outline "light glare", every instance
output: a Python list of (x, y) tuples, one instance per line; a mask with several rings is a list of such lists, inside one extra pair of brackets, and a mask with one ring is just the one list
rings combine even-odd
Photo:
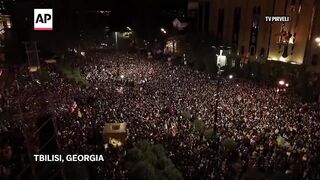
[(285, 81), (281, 80), (277, 83), (279, 83), (279, 85), (284, 85), (285, 83)]

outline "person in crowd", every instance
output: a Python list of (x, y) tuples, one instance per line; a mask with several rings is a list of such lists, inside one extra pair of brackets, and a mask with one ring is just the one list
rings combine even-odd
[[(123, 55), (118, 53), (112, 54), (95, 53), (85, 61), (78, 62), (75, 66), (81, 69), (82, 76), (89, 82), (90, 86), (82, 86), (64, 79), (62, 75), (53, 68), (48, 69), (50, 80), (46, 82), (35, 82), (25, 68), (17, 71), (16, 83), (1, 94), (1, 110), (5, 112), (11, 112), (15, 114), (33, 112), (40, 115), (44, 110), (42, 101), (49, 104), (46, 110), (53, 114), (56, 120), (57, 128), (57, 139), (62, 150), (70, 154), (76, 153), (83, 154), (103, 154), (106, 160), (90, 168), (97, 172), (96, 177), (112, 179), (118, 179), (126, 177), (126, 172), (122, 160), (128, 149), (139, 140), (146, 139), (164, 146), (168, 155), (186, 179), (240, 179), (249, 169), (257, 168), (268, 174), (278, 172), (303, 179), (315, 179), (319, 178), (320, 131), (320, 105), (302, 102), (300, 98), (292, 92), (277, 92), (275, 88), (239, 79), (222, 79), (219, 95), (217, 95), (217, 80), (207, 73), (195, 71), (186, 66), (176, 66), (160, 61), (151, 60), (142, 55), (135, 54)], [(1, 145), (0, 158), (5, 160), (23, 150), (21, 141), (6, 141), (5, 133), (13, 139), (20, 139), (21, 134), (14, 134), (24, 126), (13, 118), (0, 120)], [(117, 148), (103, 145), (101, 132), (106, 122), (128, 122), (129, 135), (126, 143), (123, 147)], [(214, 140), (204, 140), (194, 127), (192, 120), (182, 117), (182, 112), (189, 112), (193, 119), (197, 118), (204, 122), (206, 129), (217, 127)], [(0, 164), (0, 175), (10, 176), (12, 164), (8, 160)], [(231, 151), (226, 150), (222, 143), (227, 139), (232, 139), (236, 144), (235, 148)], [(219, 98), (218, 115), (215, 122), (215, 98)]]

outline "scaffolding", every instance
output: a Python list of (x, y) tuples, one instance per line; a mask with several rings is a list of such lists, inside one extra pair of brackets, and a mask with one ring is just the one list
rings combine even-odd
[(27, 53), (28, 66), (29, 72), (33, 73), (35, 72), (39, 72), (41, 73), (40, 63), (39, 58), (39, 54), (38, 56), (39, 51), (37, 47), (37, 42), (33, 41), (26, 41), (22, 43), (25, 45), (26, 55)]

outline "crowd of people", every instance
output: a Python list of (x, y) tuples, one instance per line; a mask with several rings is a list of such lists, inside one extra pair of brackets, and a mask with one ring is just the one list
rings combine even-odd
[[(103, 154), (105, 161), (87, 164), (92, 179), (118, 179), (127, 177), (127, 172), (123, 164), (123, 158), (130, 147), (140, 140), (146, 139), (153, 143), (159, 143), (165, 147), (167, 154), (186, 179), (239, 179), (256, 170), (266, 177), (270, 177), (277, 173), (284, 174), (297, 179), (320, 179), (319, 153), (320, 145), (320, 111), (319, 104), (304, 103), (291, 91), (279, 91), (277, 88), (251, 82), (246, 80), (221, 78), (219, 93), (217, 90), (217, 79), (214, 75), (203, 72), (199, 72), (187, 66), (177, 66), (165, 60), (154, 60), (138, 54), (102, 53), (88, 54), (85, 60), (78, 61), (73, 65), (81, 69), (82, 76), (90, 83), (86, 87), (69, 81), (53, 67), (48, 68), (49, 81), (40, 81), (31, 76), (27, 71), (19, 70), (15, 83), (1, 94), (1, 108), (2, 112), (27, 113), (31, 111), (37, 113), (50, 113), (54, 116), (57, 130), (57, 141), (62, 151), (68, 154)], [(16, 153), (25, 150), (21, 141), (11, 141), (12, 138), (2, 138), (4, 134), (20, 137), (22, 133), (12, 133), (22, 129), (23, 125), (10, 118), (0, 120), (1, 145), (2, 155), (6, 149), (7, 155), (2, 157), (12, 157)], [(128, 139), (124, 146), (115, 148), (103, 145), (102, 131), (106, 122), (128, 122)], [(213, 139), (204, 138), (201, 133), (195, 130), (194, 119), (203, 121), (206, 129), (217, 127)], [(11, 163), (9, 159), (7, 163), (1, 164), (0, 175), (10, 176)], [(231, 151), (222, 145), (226, 139), (234, 141), (236, 145)], [(182, 117), (184, 112), (191, 113), (191, 118)], [(218, 114), (215, 108), (216, 98), (218, 98)]]

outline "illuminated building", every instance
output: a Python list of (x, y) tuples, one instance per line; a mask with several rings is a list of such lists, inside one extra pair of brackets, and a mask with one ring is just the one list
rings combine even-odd
[(11, 23), (10, 16), (8, 15), (4, 15), (0, 14), (0, 29), (2, 33), (3, 31), (3, 30), (7, 28), (11, 28)]
[(11, 28), (12, 25), (11, 24), (10, 16), (8, 15), (4, 15), (0, 14), (0, 45), (2, 48), (4, 41), (5, 35), (5, 31), (7, 28)]
[[(250, 59), (264, 59), (287, 62), (294, 64), (303, 64), (309, 56), (309, 47), (314, 31), (316, 15), (319, 16), (319, 8), (317, 8), (319, 2), (316, 0), (232, 0), (210, 0), (209, 32), (213, 34), (221, 42), (232, 45), (239, 55), (249, 54)], [(286, 22), (266, 22), (266, 16), (287, 16), (290, 20)]]

